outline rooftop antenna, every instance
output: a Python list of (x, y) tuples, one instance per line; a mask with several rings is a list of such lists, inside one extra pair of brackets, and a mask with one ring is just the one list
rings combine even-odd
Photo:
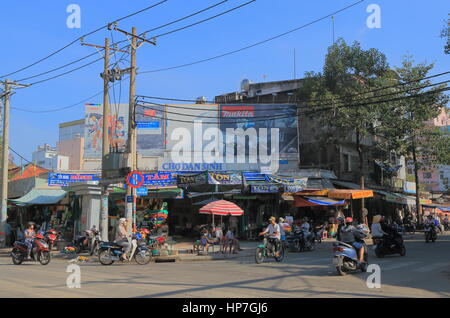
[(331, 17), (332, 21), (332, 28), (333, 40), (333, 44), (335, 44), (335, 27), (334, 20), (334, 16)]

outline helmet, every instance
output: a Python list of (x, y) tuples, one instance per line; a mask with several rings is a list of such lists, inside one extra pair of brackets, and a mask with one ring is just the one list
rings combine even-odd
[(354, 220), (350, 217), (346, 217), (348, 218), (345, 218), (345, 222), (348, 223), (352, 223), (353, 221)]

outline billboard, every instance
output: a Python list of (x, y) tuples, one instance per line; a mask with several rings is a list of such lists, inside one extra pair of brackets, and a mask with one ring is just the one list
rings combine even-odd
[(163, 156), (165, 147), (165, 142), (166, 124), (165, 117), (166, 109), (165, 105), (157, 105), (150, 104), (146, 105), (137, 105), (135, 115), (137, 134), (137, 152), (145, 156)]
[(212, 147), (218, 148), (220, 144), (220, 140), (207, 137), (209, 129), (218, 129), (218, 105), (214, 104), (171, 104), (167, 106), (167, 117), (166, 127), (167, 131), (166, 140), (166, 148), (163, 159), (160, 163), (159, 169), (163, 171), (188, 171), (192, 172), (208, 170), (213, 171), (226, 171), (226, 166), (224, 162), (210, 162), (207, 157), (208, 150)]
[[(91, 159), (100, 159), (102, 154), (103, 115), (103, 108), (102, 104), (85, 104), (85, 124), (84, 133), (85, 141), (84, 158)], [(128, 127), (128, 104), (119, 104), (117, 105), (111, 105), (109, 123), (108, 122), (111, 146), (118, 149), (120, 151), (124, 151), (126, 146)]]
[[(269, 157), (271, 161), (277, 161), (275, 165), (271, 162), (271, 169), (275, 166), (275, 171), (279, 169), (284, 170), (294, 169), (297, 167), (299, 155), (298, 146), (298, 129), (297, 106), (292, 104), (225, 104), (219, 106), (220, 110), (220, 129), (224, 135), (225, 153), (230, 150), (236, 154), (241, 146), (241, 153), (245, 153), (245, 158), (241, 158), (236, 164), (227, 164), (228, 170), (238, 170), (242, 169), (253, 170), (263, 170), (264, 156)], [(230, 131), (234, 131), (241, 135), (240, 141), (236, 142), (236, 138), (227, 138)], [(257, 160), (251, 160), (257, 155)]]

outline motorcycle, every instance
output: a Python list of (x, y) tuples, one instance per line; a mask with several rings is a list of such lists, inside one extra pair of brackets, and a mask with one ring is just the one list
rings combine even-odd
[(324, 229), (324, 226), (322, 225), (320, 226), (316, 226), (314, 229), (315, 240), (320, 244), (322, 241), (322, 237)]
[(410, 234), (410, 235), (415, 234), (416, 230), (416, 226), (415, 223), (411, 223), (413, 222), (404, 224), (404, 232)]
[(310, 232), (306, 232), (302, 230), (295, 230), (293, 234), (293, 235), (287, 237), (287, 240), (288, 244), (287, 244), (292, 251), (298, 252), (302, 252), (306, 250), (309, 251), (313, 251), (315, 248), (315, 236), (314, 234)]
[(275, 247), (270, 241), (269, 243), (268, 234), (264, 235), (263, 244), (258, 245), (256, 249), (255, 258), (256, 263), (259, 264), (263, 262), (266, 257), (274, 257), (274, 258), (277, 262), (281, 262), (284, 259), (285, 255), (285, 250), (283, 244), (280, 243), (280, 253), (278, 257), (275, 254)]
[(75, 248), (75, 253), (78, 254), (84, 252), (88, 252), (92, 255), (98, 256), (99, 249), (99, 245), (101, 241), (101, 234), (99, 230), (98, 231), (94, 225), (90, 230), (84, 230), (85, 235), (81, 236), (76, 236), (71, 245)]
[(378, 258), (382, 258), (386, 255), (399, 254), (402, 256), (406, 256), (406, 248), (402, 237), (397, 231), (391, 235), (386, 236), (382, 238), (374, 238), (375, 253)]
[[(138, 233), (132, 236), (131, 245), (131, 250), (128, 256), (129, 261), (133, 259), (140, 265), (145, 265), (149, 263), (152, 256), (141, 235)], [(101, 242), (99, 249), (99, 262), (103, 265), (112, 265), (115, 261), (119, 261), (125, 253), (122, 247), (116, 243), (112, 242)]]
[(61, 233), (53, 229), (50, 229), (50, 230), (46, 232), (44, 236), (45, 236), (46, 243), (48, 244), (50, 252), (52, 250), (55, 245), (56, 240), (60, 237)]
[(364, 251), (364, 259), (365, 263), (360, 263), (359, 260), (356, 249), (352, 246), (343, 242), (338, 241), (338, 242), (333, 243), (333, 249), (334, 255), (333, 260), (333, 264), (336, 268), (339, 275), (344, 276), (351, 272), (359, 270), (366, 272), (368, 264), (368, 260), (367, 249), (366, 244), (362, 240)]
[(434, 225), (426, 224), (424, 227), (425, 240), (427, 244), (430, 241), (435, 242), (437, 238), (437, 233), (436, 229)]
[[(38, 260), (41, 265), (47, 265), (50, 261), (51, 257), (49, 247), (45, 240), (45, 237), (39, 234), (34, 236), (34, 240), (30, 255), (32, 260), (34, 261)], [(28, 251), (27, 245), (23, 242), (17, 240), (13, 245), (13, 249), (11, 253), (12, 260), (15, 265), (20, 265), (23, 261), (27, 261)]]

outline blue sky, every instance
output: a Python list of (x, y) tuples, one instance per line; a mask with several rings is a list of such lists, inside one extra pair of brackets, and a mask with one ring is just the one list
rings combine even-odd
[[(332, 44), (332, 19), (328, 19), (276, 40), (239, 53), (216, 60), (180, 69), (139, 75), (137, 86), (137, 94), (181, 98), (193, 98), (205, 96), (211, 99), (216, 95), (239, 90), (240, 80), (247, 78), (255, 82), (284, 80), (293, 78), (293, 50), (296, 49), (297, 78), (307, 71), (321, 71), (328, 46)], [(265, 39), (317, 19), (352, 3), (357, 0), (323, 0), (311, 1), (289, 0), (278, 1), (268, 0), (259, 0), (231, 13), (197, 26), (160, 38), (157, 46), (145, 45), (138, 50), (138, 67), (142, 71), (178, 65), (221, 54)], [(0, 73), (4, 74), (18, 69), (42, 57), (84, 34), (118, 18), (148, 6), (159, 1), (79, 0), (36, 0), (32, 1), (10, 1), (3, 3), (0, 15), (3, 43), (0, 53)], [(376, 48), (385, 53), (391, 66), (399, 66), (404, 55), (411, 54), (417, 62), (435, 63), (434, 74), (450, 70), (450, 56), (443, 54), (444, 40), (438, 36), (450, 12), (448, 0), (421, 1), (417, 0), (369, 0), (335, 16), (335, 34), (348, 42), (359, 41), (365, 49)], [(103, 67), (102, 61), (63, 77), (25, 89), (17, 90), (11, 101), (11, 106), (36, 110), (68, 106), (102, 90), (102, 81), (99, 75)], [(45, 143), (55, 145), (58, 138), (58, 123), (83, 118), (85, 105), (81, 105), (61, 112), (34, 114), (12, 110), (10, 128), (11, 146), (26, 158), (31, 160), (31, 153), (39, 145)], [(218, 2), (220, 0), (169, 0), (165, 4), (121, 22), (118, 27), (128, 30), (134, 25), (141, 32), (179, 18)], [(93, 48), (85, 47), (75, 44), (52, 58), (34, 67), (12, 76), (12, 80), (18, 80), (64, 64), (93, 52)], [(224, 4), (190, 19), (156, 32), (167, 31), (205, 18), (246, 2), (245, 0), (230, 0)], [(81, 7), (81, 29), (69, 29), (66, 25), (66, 7), (74, 2)], [(369, 29), (366, 24), (367, 16), (366, 8), (371, 4), (378, 4), (381, 9), (381, 29)], [(105, 37), (111, 37), (106, 29), (84, 39), (87, 43), (102, 44)], [(126, 82), (122, 87), (122, 102), (127, 102), (128, 88)], [(114, 41), (125, 39), (121, 34), (113, 32)], [(101, 95), (90, 102), (101, 103)]]

